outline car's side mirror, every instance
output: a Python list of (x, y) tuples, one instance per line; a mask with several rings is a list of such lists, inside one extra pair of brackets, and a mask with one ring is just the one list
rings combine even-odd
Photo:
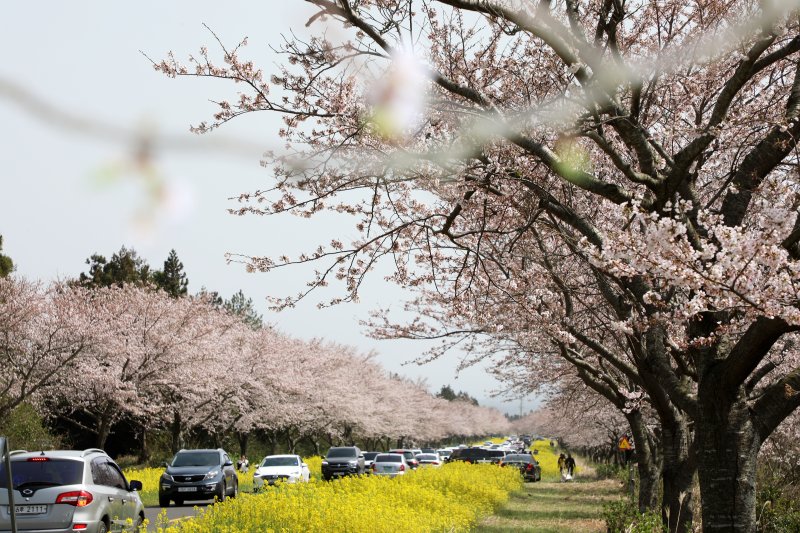
[(129, 483), (129, 490), (132, 491), (141, 491), (143, 487), (143, 485), (141, 481), (135, 480), (131, 480)]
[(357, 457), (360, 459), (364, 459), (364, 455), (362, 454), (361, 454)]
[(233, 462), (231, 461), (227, 461), (223, 463), (224, 468), (225, 467), (228, 467), (233, 466)]
[(166, 468), (170, 467), (170, 464), (168, 462), (164, 462), (163, 461), (162, 466)]
[(301, 467), (306, 468), (308, 468), (307, 462), (306, 464), (305, 462), (301, 464)]

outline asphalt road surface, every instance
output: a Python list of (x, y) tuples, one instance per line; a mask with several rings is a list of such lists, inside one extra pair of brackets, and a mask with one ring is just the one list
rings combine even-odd
[(162, 509), (166, 509), (167, 515), (167, 519), (171, 522), (177, 521), (195, 516), (196, 512), (195, 507), (203, 508), (211, 504), (207, 501), (201, 501), (195, 502), (189, 501), (180, 506), (176, 506), (173, 504), (166, 508), (162, 508), (158, 506), (145, 507), (145, 516), (149, 521), (148, 531), (156, 531), (158, 515), (162, 512)]

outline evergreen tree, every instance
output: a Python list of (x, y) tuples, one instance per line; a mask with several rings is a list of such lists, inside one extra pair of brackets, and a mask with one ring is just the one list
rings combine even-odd
[[(0, 254), (0, 278), (8, 276), (14, 269), (14, 265), (10, 257), (1, 253)], [(0, 252), (2, 252), (2, 248), (3, 240), (2, 235), (0, 235)]]
[(188, 279), (186, 274), (183, 270), (183, 264), (179, 259), (175, 250), (171, 249), (168, 258), (164, 261), (163, 270), (154, 272), (152, 278), (156, 286), (176, 298), (187, 295), (188, 291)]
[(244, 322), (254, 329), (260, 329), (263, 325), (263, 318), (255, 309), (252, 298), (247, 298), (241, 289), (229, 299), (224, 302), (224, 307), (229, 311), (241, 317)]
[(456, 400), (456, 394), (453, 390), (449, 385), (443, 385), (440, 391), (436, 396), (444, 399), (450, 401)]
[(130, 283), (137, 285), (147, 285), (151, 280), (150, 266), (132, 249), (128, 249), (123, 246), (117, 253), (113, 254), (110, 260), (99, 254), (94, 254), (85, 261), (89, 266), (89, 272), (80, 274), (78, 282), (82, 285), (91, 288), (102, 287), (116, 285), (120, 286)]

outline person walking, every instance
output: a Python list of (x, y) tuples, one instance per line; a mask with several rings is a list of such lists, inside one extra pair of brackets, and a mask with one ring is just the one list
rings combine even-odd
[(574, 458), (572, 458), (571, 454), (568, 453), (566, 458), (565, 461), (565, 466), (567, 470), (568, 475), (571, 477), (573, 476), (575, 465), (576, 464)]
[(563, 453), (559, 456), (558, 460), (558, 464), (559, 472), (563, 475), (566, 464), (566, 459)]

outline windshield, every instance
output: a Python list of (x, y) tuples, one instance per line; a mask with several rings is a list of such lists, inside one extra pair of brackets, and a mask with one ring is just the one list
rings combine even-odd
[(332, 448), (328, 451), (327, 458), (335, 458), (352, 457), (356, 457), (356, 453), (354, 448)]
[(298, 459), (295, 457), (266, 457), (263, 461), (261, 465), (263, 467), (276, 467), (295, 466), (299, 465)]
[[(82, 482), (84, 462), (80, 461), (51, 459), (34, 457), (27, 460), (11, 462), (11, 470), (14, 489), (36, 486), (42, 487), (78, 484)], [(0, 487), (7, 488), (7, 476), (4, 463), (0, 463)]]
[(176, 467), (205, 466), (216, 466), (221, 465), (219, 453), (215, 452), (179, 452), (174, 458), (171, 466)]
[(379, 455), (379, 452), (365, 452), (364, 455), (365, 460), (372, 460)]

